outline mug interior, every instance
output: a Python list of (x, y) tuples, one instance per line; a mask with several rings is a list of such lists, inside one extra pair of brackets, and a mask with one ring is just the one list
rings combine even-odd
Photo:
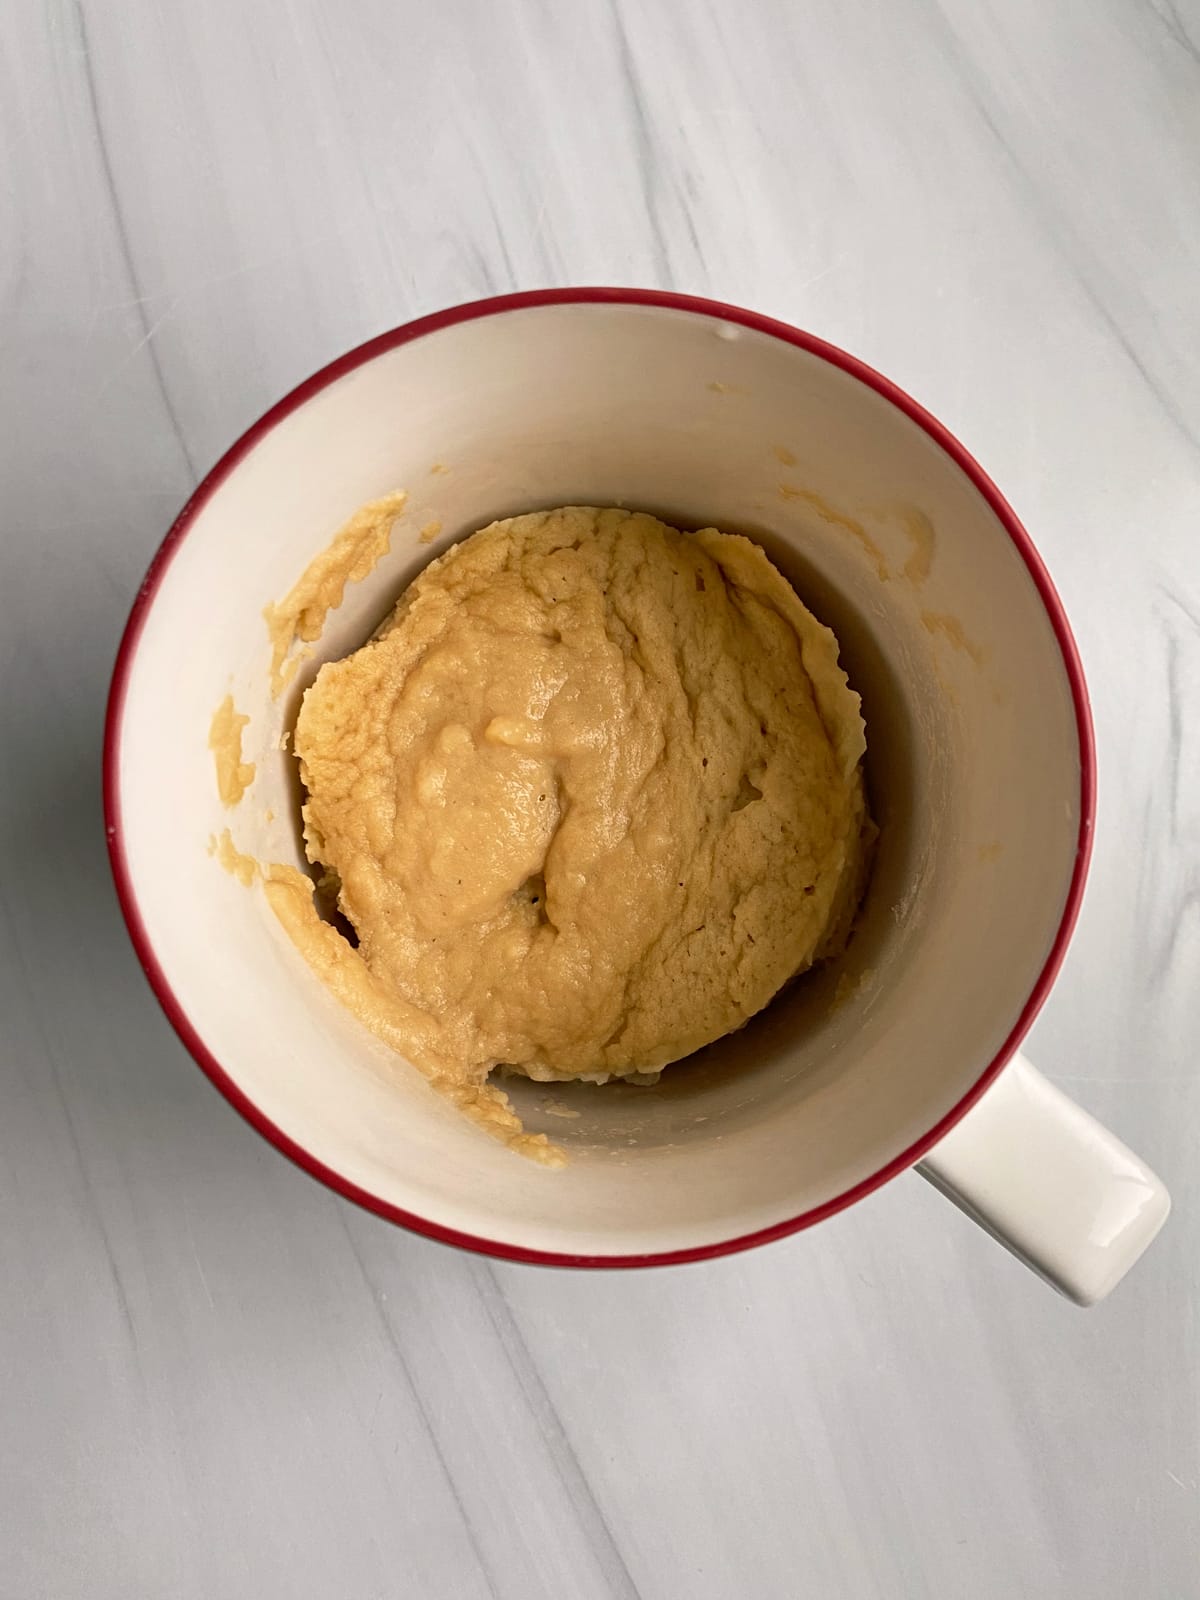
[[(918, 409), (836, 351), (740, 312), (648, 296), (546, 296), (463, 309), (374, 342), (298, 390), (230, 453), (186, 508), (140, 599), (118, 668), (109, 731), (109, 825), (122, 901), (153, 982), (184, 1037), (219, 1084), (272, 1137), (346, 1192), (430, 1231), (509, 1254), (609, 1261), (704, 1253), (812, 1221), (917, 1157), (930, 1135), (989, 1080), (1029, 1023), (1060, 954), (1080, 891), (1090, 804), (1086, 712), (1072, 646), (1044, 576), (1000, 499)], [(506, 1083), (526, 1124), (567, 1148), (569, 1167), (552, 1173), (512, 1155), (467, 1122), (333, 1000), (293, 948), (257, 889), (246, 890), (211, 859), (208, 841), (227, 826), (240, 851), (301, 866), (296, 765), (280, 743), (318, 666), (360, 645), (430, 556), (495, 518), (571, 502), (647, 509), (682, 527), (716, 526), (756, 537), (818, 616), (836, 630), (852, 684), (863, 694), (871, 804), (882, 835), (860, 926), (844, 958), (800, 979), (745, 1029), (667, 1070), (657, 1087)], [(346, 595), (287, 694), (271, 700), (263, 606), (278, 599), (359, 505), (401, 487), (410, 497), (386, 558)], [(213, 711), (227, 693), (251, 719), (243, 746), (257, 780), (235, 810), (219, 804), (206, 737)], [(442, 530), (431, 545), (417, 538), (435, 520)]]

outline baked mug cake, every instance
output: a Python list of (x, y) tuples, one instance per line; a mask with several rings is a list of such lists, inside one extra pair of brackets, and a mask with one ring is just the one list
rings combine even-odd
[(353, 1012), (476, 1118), (523, 1152), (555, 1162), (556, 1147), (523, 1131), (489, 1076), (497, 1068), (539, 1080), (653, 1080), (662, 1068), (743, 1025), (792, 978), (844, 947), (864, 885), (871, 839), (862, 775), (865, 736), (860, 703), (838, 661), (838, 644), (753, 542), (711, 529), (685, 534), (636, 511), (570, 507), (498, 521), (449, 550), (413, 581), (375, 637), (341, 661), (325, 663), (303, 698), (293, 740), (304, 790), (304, 840), (324, 893), (354, 931), (350, 938), (321, 918), (307, 878), (283, 868), (268, 875), (267, 894), (301, 951)]

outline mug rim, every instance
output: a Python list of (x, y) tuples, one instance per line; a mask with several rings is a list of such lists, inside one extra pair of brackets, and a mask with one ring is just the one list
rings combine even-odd
[[(509, 1261), (580, 1268), (629, 1268), (674, 1265), (736, 1253), (799, 1232), (848, 1208), (915, 1164), (947, 1134), (979, 1100), (1013, 1056), (1044, 1003), (1062, 965), (1078, 917), (1092, 851), (1096, 797), (1096, 752), (1090, 701), (1078, 649), (1061, 600), (1029, 533), (986, 472), (948, 429), (900, 387), (867, 364), (820, 337), (776, 319), (723, 302), (672, 291), (615, 287), (579, 287), (532, 290), (484, 298), (438, 311), (393, 328), (349, 350), (304, 379), (246, 429), (201, 480), (176, 517), (153, 558), (136, 595), (118, 647), (106, 709), (102, 764), (102, 787), (107, 849), (119, 903), (138, 961), (163, 1012), (193, 1059), (222, 1095), (258, 1133), (303, 1170), (346, 1199), (395, 1224), (440, 1242)], [(618, 1255), (583, 1254), (526, 1247), (448, 1227), (393, 1204), (350, 1181), (304, 1148), (259, 1109), (210, 1051), (174, 993), (158, 959), (135, 894), (126, 849), (119, 776), (122, 729), (130, 676), (145, 624), (170, 563), (210, 498), (267, 434), (329, 385), (394, 348), (458, 324), (516, 311), (553, 305), (617, 304), (697, 314), (741, 325), (814, 355), (866, 385), (916, 423), (965, 474), (1010, 537), (1031, 576), (1055, 634), (1073, 701), (1079, 746), (1080, 824), (1073, 868), (1059, 926), (1041, 970), (1006, 1039), (969, 1091), (927, 1132), (874, 1173), (818, 1206), (745, 1235), (682, 1248)]]

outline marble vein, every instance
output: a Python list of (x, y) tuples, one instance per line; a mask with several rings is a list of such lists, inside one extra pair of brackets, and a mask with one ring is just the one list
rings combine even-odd
[(559, 1476), (602, 1566), (607, 1592), (616, 1600), (642, 1600), (614, 1535), (588, 1481), (562, 1421), (549, 1396), (531, 1352), (490, 1266), (481, 1266), (477, 1278), (481, 1301), (496, 1338), (523, 1392)]
[(140, 281), (130, 233), (117, 186), (94, 74), (85, 12), (80, 0), (72, 0), (70, 13), (79, 47), (77, 51), (88, 115), (95, 135), (95, 151), (121, 256), (132, 293), (131, 303), (141, 323), (142, 335), (129, 354), (131, 360), (140, 350), (145, 349), (164, 412), (193, 486), (199, 480), (199, 474), (170, 394), (159, 355), (153, 344), (154, 334), (177, 303), (174, 299), (166, 312), (152, 322), (145, 308), (149, 300)]
[(1191, 450), (1200, 454), (1200, 428), (1148, 361), (1106, 295), (1088, 261), (1092, 253), (1071, 221), (1069, 212), (1061, 204), (1054, 205), (1000, 123), (989, 100), (983, 78), (941, 0), (934, 0), (943, 28), (948, 51), (956, 66), (962, 86), (996, 146), (997, 153), (1012, 173), (1028, 201), (1028, 210), (1054, 245), (1060, 262), (1087, 296), (1088, 302), (1153, 398)]
[(471, 1517), (443, 1451), (428, 1407), (412, 1375), (403, 1345), (397, 1338), (376, 1285), (367, 1267), (343, 1212), (339, 1217), (343, 1233), (369, 1295), (378, 1326), (390, 1349), (408, 1394), (420, 1417), (425, 1432), (436, 1457), (445, 1489), (450, 1496), (460, 1519), (480, 1576), (493, 1600), (498, 1600), (497, 1592), (488, 1573), (478, 1536)]

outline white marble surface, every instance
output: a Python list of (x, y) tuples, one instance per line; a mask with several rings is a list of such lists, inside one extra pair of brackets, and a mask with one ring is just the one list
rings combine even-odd
[[(0, 1595), (5, 1600), (234, 1600), (401, 1597), (975, 1600), (1190, 1600), (1200, 1594), (1197, 1154), (1200, 1124), (1200, 15), (1196, 0), (651, 0), (204, 0), (10, 0), (0, 13), (0, 818)], [(152, 549), (199, 474), (271, 400), (341, 349), (418, 312), (512, 287), (592, 281), (672, 286), (731, 299), (806, 325), (877, 364), (940, 414), (994, 474), (1032, 530), (1071, 609), (1094, 694), (1103, 771), (1095, 870), (1071, 959), (1030, 1044), (1041, 1064), (1160, 1168), (1177, 1208), (1158, 1245), (1109, 1303), (1088, 1314), (1060, 1302), (911, 1175), (814, 1233), (709, 1267), (593, 1276), (494, 1266), (406, 1236), (336, 1200), (263, 1145), (202, 1079), (156, 1009), (123, 936), (102, 850), (97, 761), (106, 678), (122, 621)]]

